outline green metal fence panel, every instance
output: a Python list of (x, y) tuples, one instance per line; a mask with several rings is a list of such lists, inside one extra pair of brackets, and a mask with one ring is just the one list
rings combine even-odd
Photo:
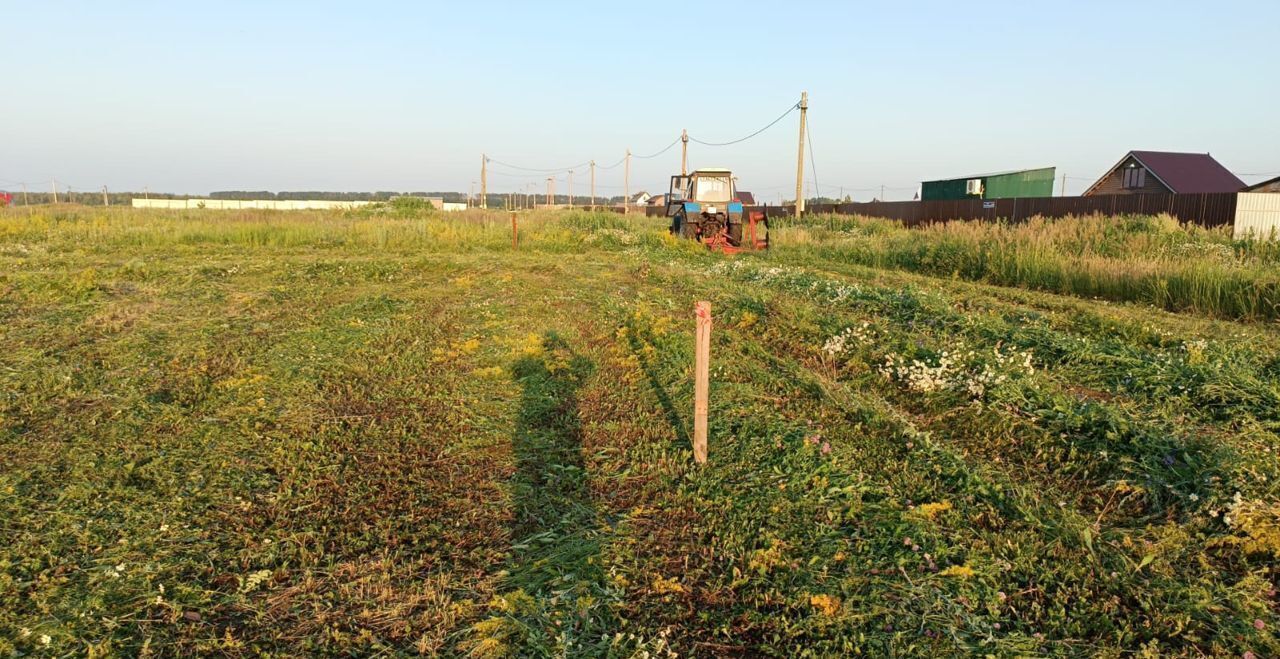
[(1027, 197), (1048, 197), (1052, 196), (1056, 172), (1055, 168), (1044, 168), (989, 176), (984, 178), (984, 199), (995, 199)]

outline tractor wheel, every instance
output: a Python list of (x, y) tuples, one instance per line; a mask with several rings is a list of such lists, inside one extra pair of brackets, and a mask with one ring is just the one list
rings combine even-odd
[(742, 245), (743, 235), (743, 227), (740, 220), (736, 222), (731, 220), (728, 226), (728, 231), (727, 231), (731, 245), (738, 246)]
[(680, 237), (687, 239), (695, 239), (698, 237), (697, 224), (689, 219), (686, 216), (680, 226)]

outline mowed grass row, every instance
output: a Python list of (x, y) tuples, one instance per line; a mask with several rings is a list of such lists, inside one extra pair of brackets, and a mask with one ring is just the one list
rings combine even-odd
[[(1233, 425), (1260, 423), (1246, 409), (1200, 428), (1171, 429), (1168, 418), (1147, 418), (1125, 396), (1078, 390), (1056, 363), (1039, 363), (1036, 373), (997, 366), (992, 371), (1010, 377), (975, 395), (952, 371), (943, 385), (880, 372), (884, 352), (901, 352), (936, 365), (944, 349), (956, 350), (949, 296), (907, 287), (882, 287), (777, 268), (715, 265), (693, 278), (682, 272), (674, 279), (696, 285), (728, 275), (747, 284), (717, 300), (724, 329), (716, 348), (728, 351), (714, 396), (720, 433), (712, 438), (728, 444), (731, 478), (701, 492), (719, 552), (736, 546), (737, 568), (722, 577), (738, 599), (779, 577), (787, 587), (758, 592), (750, 611), (770, 610), (759, 642), (781, 654), (789, 647), (807, 647), (823, 654), (865, 649), (876, 655), (894, 652), (1103, 654), (1144, 647), (1161, 654), (1243, 652), (1275, 644), (1267, 626), (1275, 613), (1273, 558), (1277, 467), (1274, 426), (1220, 446), (1198, 441), (1199, 432), (1227, 438)], [(838, 607), (838, 623), (814, 635), (800, 624), (784, 625), (772, 606), (782, 605), (803, 618), (806, 591), (812, 608)], [(831, 338), (868, 323), (874, 327), (838, 350), (827, 350)], [(966, 381), (999, 360), (991, 354), (969, 366)], [(969, 344), (979, 352), (995, 351), (1003, 339), (995, 336)], [(969, 322), (1000, 327), (1005, 319), (974, 313)], [(1143, 326), (1147, 320), (1121, 314), (1116, 324)], [(807, 469), (779, 465), (808, 458)], [(1026, 313), (1026, 309), (1006, 304), (1003, 314)], [(773, 395), (750, 395), (763, 382)], [(740, 491), (764, 501), (743, 502)]]
[(453, 616), (451, 592), (484, 593), (503, 554), (488, 543), (507, 523), (501, 480), (476, 477), (503, 471), (509, 450), (505, 411), (490, 392), (503, 384), (469, 375), (481, 326), (467, 319), (465, 289), (451, 283), (450, 269), (387, 263), (258, 261), (225, 254), (195, 261), (144, 255), (146, 266), (120, 271), (109, 261), (87, 260), (106, 274), (87, 290), (41, 285), (61, 278), (41, 273), (18, 282), (6, 305), (3, 485), (0, 491), (7, 542), (2, 637), (20, 647), (39, 648), (44, 635), (59, 653), (190, 654), (242, 651), (247, 638), (305, 651), (359, 635), (428, 648), (437, 647)]
[[(668, 240), (657, 221), (580, 213), (529, 217), (521, 251), (511, 252), (505, 215), (461, 219), (333, 216), (136, 215), (63, 215), (38, 230), (5, 216), (0, 376), (4, 382), (0, 506), (10, 544), (0, 551), (0, 638), (22, 652), (202, 654), (687, 655), (1121, 655), (1276, 654), (1277, 354), (1274, 329), (861, 267), (782, 240), (771, 254), (724, 259)], [(693, 300), (714, 302), (711, 464), (699, 470), (689, 463)]]

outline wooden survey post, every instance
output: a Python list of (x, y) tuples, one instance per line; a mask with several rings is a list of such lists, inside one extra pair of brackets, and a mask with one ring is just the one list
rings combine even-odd
[(517, 215), (514, 211), (511, 214), (512, 240), (512, 244), (513, 250), (518, 249), (518, 238)]
[(710, 302), (698, 301), (695, 308), (696, 324), (694, 427), (693, 450), (695, 462), (703, 465), (708, 458), (707, 437), (707, 425), (709, 382), (709, 363), (710, 339), (712, 323)]

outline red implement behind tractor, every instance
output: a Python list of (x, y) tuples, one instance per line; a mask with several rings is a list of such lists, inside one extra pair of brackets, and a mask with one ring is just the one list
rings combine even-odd
[(735, 253), (744, 249), (762, 250), (769, 247), (767, 214), (759, 211), (746, 211), (735, 190), (734, 179), (728, 169), (699, 169), (688, 175), (673, 176), (667, 202), (667, 214), (672, 220), (670, 230), (672, 234), (702, 242), (710, 249), (727, 253)]

